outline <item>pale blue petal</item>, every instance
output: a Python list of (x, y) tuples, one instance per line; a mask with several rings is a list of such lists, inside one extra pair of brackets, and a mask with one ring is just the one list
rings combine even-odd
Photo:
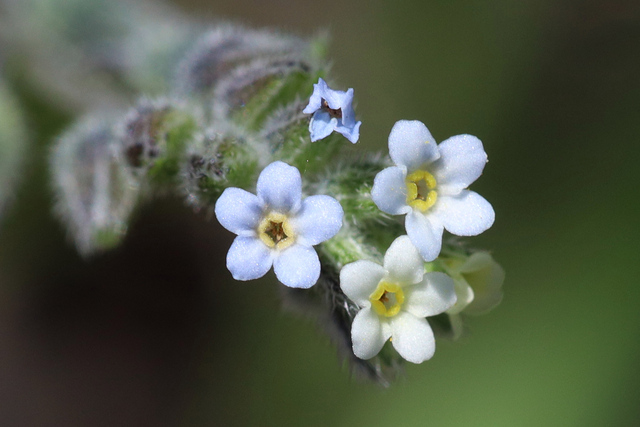
[(384, 256), (384, 268), (388, 271), (388, 276), (393, 282), (405, 285), (411, 285), (419, 282), (423, 279), (424, 271), (424, 262), (420, 254), (407, 235), (395, 239), (390, 246)]
[(428, 262), (436, 259), (440, 252), (442, 243), (443, 225), (439, 222), (438, 218), (434, 218), (433, 215), (427, 216), (413, 210), (406, 216), (405, 223), (405, 227), (409, 237), (420, 253), (423, 259)]
[(301, 201), (301, 177), (298, 169), (285, 163), (280, 161), (276, 161), (267, 166), (261, 173), (257, 182), (257, 194), (264, 204), (266, 210), (274, 210), (283, 213), (294, 213), (299, 209)]
[(338, 124), (338, 118), (332, 118), (328, 112), (321, 110), (317, 110), (314, 114), (311, 119), (309, 125), (309, 129), (311, 141), (314, 142), (322, 139), (326, 137), (332, 133), (335, 129)]
[(234, 241), (229, 250), (227, 256), (227, 267), (234, 279), (244, 281), (256, 279), (265, 275), (271, 267), (273, 262), (273, 256), (271, 251), (259, 238), (238, 236)]
[(230, 187), (226, 189), (218, 199), (215, 205), (215, 215), (222, 226), (228, 230), (238, 235), (245, 236), (250, 236), (255, 234), (255, 230), (260, 221), (263, 214), (262, 206), (258, 197), (251, 193), (239, 188)]
[(390, 167), (383, 170), (376, 175), (371, 192), (372, 199), (379, 209), (389, 214), (394, 215), (407, 214), (411, 209), (407, 203), (406, 171), (398, 167)]
[(356, 356), (361, 359), (369, 359), (377, 355), (391, 335), (390, 328), (384, 328), (378, 316), (372, 309), (368, 307), (359, 311), (353, 320), (351, 332), (353, 351)]
[(417, 317), (427, 317), (436, 315), (444, 312), (453, 306), (457, 299), (453, 280), (446, 274), (439, 272), (431, 272), (426, 274), (421, 282), (404, 289), (405, 295), (405, 301), (403, 309)]
[(322, 78), (320, 78), (317, 84), (313, 85), (314, 89), (308, 104), (303, 111), (303, 113), (308, 114), (313, 113), (321, 108), (322, 101), (324, 93), (327, 87), (326, 84)]
[(342, 122), (344, 126), (351, 127), (355, 126), (355, 113), (352, 105), (353, 99), (354, 90), (351, 88), (347, 90), (347, 91), (343, 99), (342, 114)]
[(311, 196), (303, 200), (301, 208), (295, 217), (291, 218), (291, 223), (299, 241), (303, 244), (309, 246), (316, 245), (329, 239), (336, 235), (342, 226), (342, 221), (344, 213), (340, 203), (335, 199), (329, 196), (323, 195)]
[(407, 312), (402, 311), (390, 319), (390, 323), (392, 332), (392, 345), (405, 360), (417, 364), (429, 359), (435, 354), (435, 341), (433, 333), (426, 319), (416, 317)]
[(340, 286), (346, 296), (361, 307), (366, 307), (370, 305), (369, 297), (376, 289), (379, 283), (385, 275), (385, 269), (380, 265), (368, 260), (359, 260), (343, 266), (340, 272)]
[(328, 86), (324, 92), (323, 97), (326, 101), (329, 108), (337, 110), (337, 109), (341, 109), (344, 117), (344, 108), (350, 108), (353, 98), (353, 89), (351, 89), (347, 92), (336, 90), (329, 89)]
[(389, 150), (390, 156), (396, 165), (406, 167), (410, 173), (438, 159), (440, 155), (437, 144), (425, 125), (419, 121), (410, 121), (402, 120), (395, 123), (389, 136)]
[(437, 181), (440, 192), (447, 195), (454, 195), (466, 188), (480, 176), (487, 162), (487, 156), (483, 148), (482, 142), (474, 136), (468, 135), (459, 135), (450, 138), (440, 143), (438, 147), (441, 155), (440, 159), (434, 163), (433, 168)]
[(284, 250), (274, 261), (274, 271), (279, 281), (285, 285), (292, 288), (309, 288), (317, 282), (320, 274), (320, 263), (316, 251), (311, 247), (296, 244)]
[(439, 198), (434, 208), (432, 215), (437, 217), (438, 219), (450, 233), (460, 236), (475, 236), (485, 231), (492, 226), (495, 219), (495, 213), (490, 203), (480, 195), (472, 191), (467, 190), (463, 190), (458, 196), (444, 196)]
[(338, 125), (335, 130), (345, 136), (348, 140), (354, 144), (358, 141), (359, 137), (359, 131), (361, 124), (360, 120), (358, 122), (349, 127), (341, 125)]

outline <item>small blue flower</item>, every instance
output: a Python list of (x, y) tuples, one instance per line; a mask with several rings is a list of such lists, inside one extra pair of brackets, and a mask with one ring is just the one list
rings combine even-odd
[(311, 96), (308, 104), (303, 111), (306, 114), (313, 114), (309, 126), (310, 133), (312, 142), (325, 138), (335, 130), (343, 135), (351, 142), (355, 144), (359, 137), (359, 130), (361, 122), (355, 122), (355, 113), (352, 106), (353, 96), (353, 90), (351, 87), (347, 92), (334, 90), (330, 89), (322, 78), (319, 78), (318, 83), (314, 85), (314, 90)]
[(490, 228), (494, 221), (495, 214), (491, 204), (478, 194), (467, 189), (481, 174), (488, 159), (480, 139), (470, 135), (460, 135), (449, 138), (438, 145), (424, 124), (418, 121), (400, 120), (394, 125), (388, 139), (390, 156), (396, 166), (389, 167), (378, 173), (374, 180), (371, 196), (378, 208), (391, 215), (406, 215), (405, 226), (408, 236), (419, 251), (425, 261), (432, 261), (440, 254), (444, 229), (457, 236), (475, 236)]
[(320, 272), (320, 264), (317, 252), (311, 247), (332, 238), (342, 227), (343, 210), (339, 202), (330, 196), (322, 195), (311, 196), (301, 200), (301, 176), (298, 169), (278, 160), (266, 167), (261, 173), (257, 182), (257, 196), (239, 188), (227, 188), (219, 198), (215, 206), (216, 217), (223, 227), (237, 235), (227, 255), (227, 266), (234, 279), (244, 281), (260, 278), (268, 272), (272, 265), (279, 281), (288, 287), (297, 288), (309, 288), (317, 282)]

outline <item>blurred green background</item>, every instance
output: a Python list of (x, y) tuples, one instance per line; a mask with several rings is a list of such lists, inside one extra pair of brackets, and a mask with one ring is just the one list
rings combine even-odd
[(3, 426), (149, 425), (220, 426), (630, 426), (640, 424), (640, 294), (638, 168), (640, 157), (640, 3), (631, 1), (476, 1), (472, 0), (311, 2), (228, 0), (176, 0), (178, 6), (202, 19), (228, 18), (254, 26), (271, 26), (306, 36), (326, 28), (331, 34), (332, 75), (341, 88), (354, 87), (362, 126), (360, 148), (385, 151), (388, 133), (396, 119), (423, 120), (438, 141), (465, 132), (481, 137), (490, 160), (482, 177), (471, 187), (493, 203), (497, 217), (493, 228), (470, 241), (473, 246), (490, 248), (507, 273), (504, 302), (487, 316), (468, 319), (468, 333), (458, 342), (438, 341), (435, 358), (421, 365), (407, 367), (405, 376), (387, 390), (351, 377), (327, 339), (314, 324), (281, 311), (277, 285), (271, 277), (248, 283), (234, 283), (223, 264), (232, 237), (204, 214), (194, 215), (177, 200), (159, 200), (142, 209), (123, 247), (88, 262), (79, 259), (53, 216), (44, 159), (53, 138), (70, 122), (51, 99), (40, 98), (34, 88), (23, 85), (18, 90), (35, 144), (25, 165), (25, 179), (0, 228), (0, 421)]

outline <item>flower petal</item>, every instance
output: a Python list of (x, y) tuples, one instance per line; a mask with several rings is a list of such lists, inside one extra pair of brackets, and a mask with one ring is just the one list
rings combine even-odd
[(410, 121), (402, 120), (395, 123), (389, 135), (389, 148), (390, 156), (396, 165), (401, 166), (405, 166), (409, 172), (419, 169), (424, 165), (432, 162), (438, 159), (440, 155), (437, 144), (425, 125), (419, 121)]
[(412, 285), (421, 281), (424, 275), (424, 262), (418, 250), (407, 235), (396, 238), (391, 244), (384, 257), (384, 267), (388, 275), (393, 281), (403, 285)]
[(371, 261), (365, 260), (359, 260), (343, 266), (340, 272), (340, 286), (345, 295), (361, 307), (367, 307), (370, 305), (369, 296), (373, 293), (384, 276), (385, 272), (383, 267)]
[(474, 291), (464, 278), (458, 278), (454, 280), (454, 286), (456, 297), (456, 303), (447, 310), (448, 315), (454, 315), (459, 313), (465, 309), (474, 299)]
[(456, 294), (453, 280), (446, 274), (439, 272), (426, 273), (422, 282), (404, 289), (405, 295), (405, 301), (403, 309), (417, 317), (427, 317), (436, 315), (444, 312), (453, 306), (456, 301)]
[(432, 214), (428, 216), (413, 210), (405, 217), (405, 228), (409, 237), (418, 250), (425, 261), (433, 261), (440, 253), (442, 242), (443, 227), (438, 218), (434, 218)]
[(389, 328), (384, 328), (375, 312), (369, 306), (359, 311), (353, 320), (351, 332), (353, 351), (356, 356), (361, 359), (369, 359), (377, 355), (391, 335)]
[(417, 317), (407, 312), (402, 311), (390, 320), (392, 335), (392, 342), (393, 346), (404, 359), (413, 363), (420, 363), (431, 358), (435, 351), (435, 339), (431, 328), (426, 319)]
[(285, 163), (280, 161), (276, 161), (267, 166), (261, 173), (257, 182), (257, 194), (266, 206), (265, 209), (271, 209), (283, 213), (294, 213), (299, 209), (301, 201), (301, 177), (298, 169)]
[(328, 112), (319, 110), (314, 113), (311, 119), (309, 125), (309, 129), (311, 141), (314, 142), (322, 139), (326, 137), (332, 133), (336, 128), (338, 122), (337, 118), (332, 118)]
[(309, 246), (316, 245), (329, 239), (336, 235), (342, 226), (342, 221), (344, 213), (340, 203), (332, 197), (324, 195), (317, 195), (308, 197), (302, 201), (301, 207), (296, 216), (291, 219), (291, 223), (297, 235), (297, 239), (301, 244)]
[(274, 260), (274, 271), (279, 281), (285, 285), (292, 288), (309, 288), (317, 282), (320, 274), (320, 264), (318, 256), (315, 250), (310, 247), (295, 244), (285, 250)]
[(261, 204), (258, 197), (242, 189), (231, 187), (226, 189), (218, 199), (215, 205), (215, 215), (222, 226), (235, 234), (245, 236), (250, 236), (255, 234), (255, 230), (263, 214)]
[(308, 104), (303, 111), (304, 114), (309, 114), (313, 113), (321, 108), (323, 96), (327, 88), (325, 81), (320, 77), (318, 83), (313, 85), (314, 89)]
[(361, 121), (349, 126), (344, 125), (340, 125), (336, 126), (335, 130), (341, 134), (354, 144), (358, 141), (359, 137), (359, 129), (361, 125)]
[(478, 194), (472, 191), (466, 190), (462, 190), (458, 196), (444, 196), (439, 198), (431, 215), (438, 218), (438, 219), (450, 233), (460, 236), (474, 236), (479, 234), (491, 227), (495, 219), (495, 214), (491, 204)]
[(439, 188), (442, 193), (455, 195), (466, 188), (480, 176), (487, 162), (487, 156), (483, 148), (482, 142), (476, 137), (471, 135), (460, 135), (449, 138), (438, 145), (441, 156), (439, 160), (433, 164)]
[(346, 92), (338, 90), (333, 90), (327, 86), (323, 93), (323, 97), (327, 103), (328, 108), (336, 110), (341, 109), (344, 117), (344, 109), (350, 107), (353, 99), (353, 88)]
[[(355, 113), (352, 105), (354, 94), (353, 88), (349, 88), (346, 92), (337, 91), (341, 96), (340, 102), (340, 106), (342, 114), (342, 124), (347, 127), (352, 128), (355, 124)], [(333, 108), (330, 103), (329, 104), (330, 107)]]
[(371, 192), (372, 199), (379, 209), (391, 215), (407, 214), (411, 209), (407, 204), (407, 187), (405, 182), (406, 176), (406, 171), (398, 167), (390, 167), (383, 170), (376, 175)]
[(262, 241), (254, 237), (237, 236), (231, 246), (227, 255), (227, 267), (234, 279), (244, 281), (256, 279), (265, 275), (271, 267), (273, 262), (273, 257), (272, 253)]

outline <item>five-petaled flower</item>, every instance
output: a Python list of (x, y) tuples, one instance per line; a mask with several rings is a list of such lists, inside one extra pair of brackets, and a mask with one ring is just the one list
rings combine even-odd
[(301, 177), (298, 169), (280, 161), (276, 161), (265, 168), (261, 173), (257, 182), (257, 196), (239, 188), (227, 188), (219, 198), (215, 206), (216, 217), (223, 227), (237, 235), (227, 255), (227, 267), (236, 280), (250, 280), (259, 278), (266, 274), (272, 266), (279, 281), (287, 286), (295, 288), (309, 288), (317, 282), (320, 272), (320, 265), (317, 253), (312, 247), (334, 236), (342, 227), (343, 209), (334, 198), (324, 195), (317, 195), (301, 199)]
[(408, 235), (426, 262), (434, 260), (441, 250), (443, 229), (460, 236), (471, 236), (479, 234), (492, 226), (495, 216), (493, 208), (482, 196), (465, 189), (480, 176), (487, 161), (487, 156), (479, 139), (470, 135), (460, 135), (452, 137), (437, 145), (426, 126), (420, 121), (397, 121), (389, 136), (389, 155), (396, 165), (382, 170), (375, 178), (371, 194), (373, 200), (381, 210), (392, 215), (406, 214), (405, 227)]
[(351, 142), (355, 144), (359, 137), (359, 130), (361, 122), (355, 122), (355, 113), (352, 106), (353, 96), (353, 88), (348, 89), (347, 92), (330, 89), (323, 79), (319, 78), (318, 83), (314, 85), (314, 90), (311, 96), (308, 104), (303, 111), (306, 114), (313, 114), (309, 125), (309, 129), (312, 142), (325, 138), (335, 130), (343, 135)]
[(400, 236), (391, 244), (384, 257), (384, 267), (371, 261), (361, 260), (345, 265), (340, 271), (340, 285), (344, 293), (361, 308), (353, 320), (351, 334), (354, 354), (361, 359), (373, 358), (381, 349), (387, 340), (391, 338), (392, 345), (405, 360), (415, 363), (420, 363), (431, 358), (435, 351), (435, 341), (433, 333), (425, 317), (437, 315), (452, 307), (456, 301), (453, 280), (444, 273), (436, 272), (424, 273), (424, 262), (417, 249), (407, 236)]

